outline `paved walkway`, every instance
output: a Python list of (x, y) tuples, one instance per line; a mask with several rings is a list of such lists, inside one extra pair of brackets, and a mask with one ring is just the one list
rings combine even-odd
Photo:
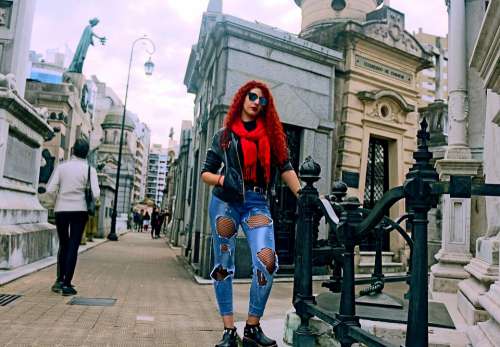
[(212, 346), (220, 334), (220, 325), (213, 298), (211, 286), (197, 286), (176, 259), (176, 254), (161, 240), (151, 240), (148, 234), (129, 233), (121, 238), (119, 242), (108, 242), (80, 255), (74, 282), (79, 292), (78, 296), (93, 298), (117, 298), (113, 307), (93, 307), (68, 305), (69, 298), (51, 292), (50, 287), (55, 277), (55, 265), (10, 283), (0, 289), (0, 294), (19, 294), (23, 297), (0, 309), (0, 346)]
[[(0, 294), (21, 294), (21, 298), (6, 306), (0, 306), (0, 346), (181, 346), (213, 346), (221, 334), (221, 326), (211, 285), (198, 285), (177, 259), (178, 251), (167, 246), (164, 240), (152, 240), (148, 233), (129, 233), (116, 242), (106, 242), (79, 255), (74, 281), (79, 297), (94, 298), (117, 298), (113, 307), (96, 307), (68, 305), (71, 297), (63, 297), (49, 290), (55, 278), (55, 266), (51, 266), (0, 287)], [(292, 283), (275, 283), (262, 325), (282, 346), (283, 317), (291, 307)], [(246, 317), (249, 284), (236, 284), (234, 288), (235, 318), (241, 328)]]

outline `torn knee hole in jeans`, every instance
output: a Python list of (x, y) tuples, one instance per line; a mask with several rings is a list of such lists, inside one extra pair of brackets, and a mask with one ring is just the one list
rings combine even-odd
[(262, 214), (257, 214), (249, 217), (246, 223), (250, 228), (254, 228), (267, 226), (271, 224), (272, 220), (267, 216)]
[(258, 251), (257, 256), (262, 263), (266, 268), (269, 274), (273, 274), (276, 268), (276, 256), (274, 251), (270, 248), (264, 248), (259, 252)]
[(257, 276), (258, 284), (261, 286), (265, 286), (267, 284), (267, 280), (263, 272), (259, 270), (257, 270)]
[(235, 226), (235, 225), (232, 219), (228, 217), (222, 216), (217, 219), (216, 224), (216, 230), (219, 236), (226, 238), (230, 238), (236, 233)]
[(229, 245), (224, 243), (220, 245), (220, 248), (221, 252), (225, 253), (229, 251)]
[(214, 269), (211, 274), (211, 276), (214, 280), (218, 281), (222, 281), (229, 277), (231, 274), (232, 276), (232, 271), (229, 271), (221, 265), (220, 265)]

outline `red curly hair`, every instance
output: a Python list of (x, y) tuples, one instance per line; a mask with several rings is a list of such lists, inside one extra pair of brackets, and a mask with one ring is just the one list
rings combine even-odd
[(271, 148), (271, 155), (274, 161), (279, 165), (283, 164), (288, 158), (288, 150), (286, 136), (283, 127), (276, 109), (273, 97), (268, 86), (264, 83), (259, 81), (251, 80), (242, 85), (234, 96), (228, 111), (224, 119), (224, 131), (221, 137), (221, 146), (226, 149), (229, 145), (230, 129), (237, 118), (241, 116), (242, 111), (245, 98), (250, 91), (254, 88), (258, 88), (262, 91), (263, 95), (268, 101), (259, 117), (263, 117)]

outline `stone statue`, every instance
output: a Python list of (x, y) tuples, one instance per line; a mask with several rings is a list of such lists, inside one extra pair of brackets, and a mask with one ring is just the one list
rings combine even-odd
[(53, 157), (48, 149), (43, 149), (42, 154), (42, 164), (43, 164), (40, 168), (39, 183), (48, 183), (54, 169), (54, 167), (55, 157)]
[(93, 32), (92, 28), (97, 25), (100, 21), (96, 18), (92, 18), (94, 19), (89, 20), (89, 25), (87, 25), (82, 34), (81, 38), (74, 56), (72, 61), (68, 69), (68, 72), (82, 73), (83, 65), (87, 52), (89, 45), (94, 45), (93, 37), (97, 37), (100, 41), (103, 46), (106, 41), (106, 37), (100, 37)]
[(0, 74), (0, 88), (13, 91), (13, 92), (18, 93), (18, 92), (15, 74), (11, 73), (5, 74), (7, 75)]

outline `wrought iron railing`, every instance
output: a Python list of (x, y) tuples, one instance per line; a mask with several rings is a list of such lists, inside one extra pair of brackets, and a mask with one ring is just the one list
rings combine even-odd
[[(298, 200), (298, 220), (296, 233), (295, 270), (294, 280), (293, 303), (301, 322), (293, 337), (293, 345), (303, 347), (314, 346), (315, 340), (314, 335), (309, 325), (310, 318), (315, 316), (331, 325), (336, 338), (344, 347), (360, 342), (370, 346), (394, 346), (394, 345), (362, 329), (356, 311), (355, 284), (371, 284), (360, 294), (365, 295), (382, 292), (386, 281), (405, 281), (409, 284), (406, 347), (420, 347), (428, 345), (428, 290), (427, 235), (428, 213), (430, 209), (436, 207), (440, 195), (448, 194), (452, 197), (469, 198), (473, 195), (490, 196), (500, 196), (500, 184), (473, 184), (470, 176), (452, 176), (449, 182), (440, 182), (437, 173), (431, 164), (432, 154), (428, 149), (429, 134), (427, 130), (427, 123), (424, 117), (417, 135), (418, 141), (418, 149), (413, 155), (415, 163), (407, 175), (404, 185), (390, 189), (374, 207), (371, 211), (362, 208), (357, 197), (346, 197), (347, 185), (338, 182), (334, 185), (331, 197), (321, 198), (313, 184), (320, 179), (321, 167), (309, 156), (301, 166), (299, 172), (300, 179), (306, 183)], [(405, 239), (410, 249), (410, 270), (406, 276), (383, 277), (382, 268), (382, 250), (381, 245), (382, 233), (396, 231)], [(331, 266), (332, 274), (329, 280), (322, 284), (333, 292), (341, 293), (337, 312), (326, 309), (317, 303), (313, 294), (312, 277), (312, 266), (327, 264)], [(375, 268), (371, 279), (355, 279), (355, 248), (370, 233), (374, 234), (377, 241), (376, 246)], [(386, 216), (391, 206), (405, 198), (407, 213), (396, 222), (391, 220)], [(329, 227), (329, 235), (327, 240), (318, 240), (318, 224), (324, 216)], [(407, 221), (406, 229), (410, 231), (411, 239), (400, 224)]]

